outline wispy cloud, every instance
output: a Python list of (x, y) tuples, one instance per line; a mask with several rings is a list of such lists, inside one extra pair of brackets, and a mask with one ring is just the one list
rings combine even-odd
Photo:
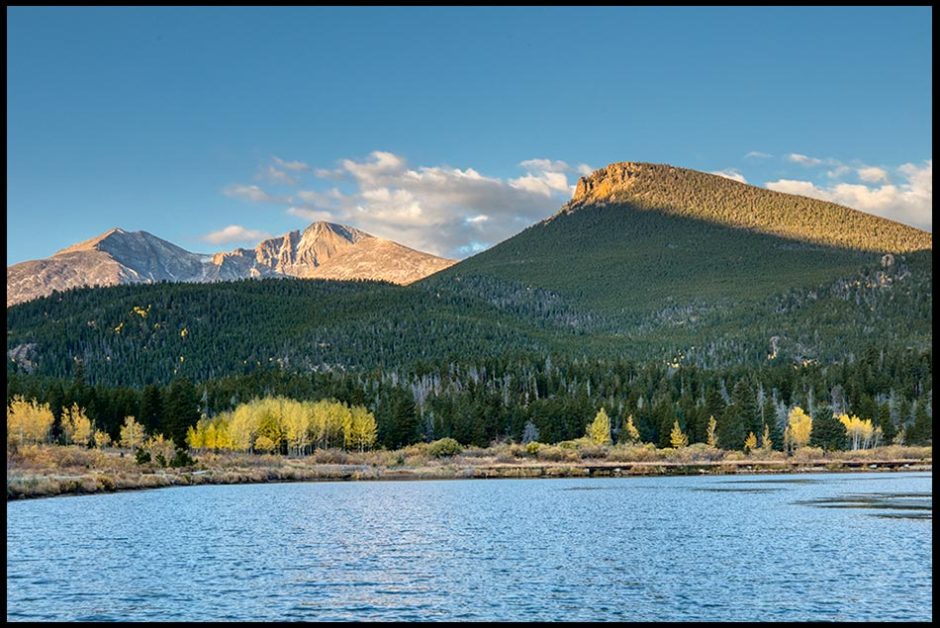
[(260, 177), (278, 184), (287, 185), (296, 185), (299, 181), (287, 173), (287, 172), (280, 170), (274, 166), (269, 165), (262, 169)]
[(759, 151), (749, 151), (744, 157), (747, 159), (766, 159), (771, 158), (774, 156), (771, 154)]
[(270, 195), (266, 192), (256, 185), (241, 185), (237, 184), (228, 186), (222, 190), (225, 195), (230, 197), (253, 202), (278, 203), (284, 202), (285, 198)]
[(251, 243), (255, 244), (261, 241), (272, 237), (272, 235), (264, 231), (248, 229), (240, 225), (230, 225), (222, 229), (201, 236), (201, 240), (217, 245), (236, 243)]
[(797, 153), (790, 153), (785, 157), (788, 161), (808, 167), (814, 167), (819, 166), (825, 163), (824, 160)]
[(284, 169), (294, 171), (303, 171), (310, 170), (310, 166), (304, 162), (298, 161), (287, 161), (275, 156), (272, 158), (276, 165)]

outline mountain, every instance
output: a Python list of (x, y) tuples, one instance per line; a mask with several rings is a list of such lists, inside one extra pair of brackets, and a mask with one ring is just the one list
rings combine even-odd
[(486, 280), (516, 282), (557, 292), (565, 301), (613, 316), (659, 313), (668, 308), (705, 306), (760, 300), (779, 292), (809, 287), (849, 274), (866, 265), (880, 265), (884, 255), (899, 256), (932, 250), (931, 233), (824, 201), (770, 191), (717, 176), (666, 165), (625, 162), (611, 165), (579, 180), (574, 196), (557, 214), (427, 280), (438, 284)]
[(257, 247), (212, 255), (192, 253), (144, 231), (128, 232), (118, 228), (60, 251), (46, 259), (25, 262), (8, 267), (7, 306), (79, 286), (107, 286), (139, 283), (176, 282), (210, 282), (265, 277), (291, 277), (337, 279), (372, 279), (407, 284), (451, 265), (453, 261), (423, 253), (350, 227), (318, 221), (303, 231), (293, 231), (281, 237), (263, 241)]
[[(276, 365), (296, 370), (411, 369), (432, 361), (456, 364), (522, 355), (571, 359), (610, 357), (670, 366), (756, 368), (768, 364), (823, 364), (852, 359), (868, 347), (928, 351), (932, 343), (932, 238), (929, 233), (823, 201), (768, 191), (712, 175), (669, 166), (626, 162), (609, 166), (579, 181), (574, 197), (558, 213), (490, 249), (407, 286), (376, 283), (269, 281), (234, 282), (212, 287), (189, 284), (120, 287), (75, 291), (8, 309), (8, 355), (40, 375), (71, 376), (78, 358), (94, 381), (137, 385), (182, 374), (200, 380)], [(301, 238), (286, 238), (264, 255), (255, 254), (251, 269), (287, 269), (317, 253), (301, 245)], [(234, 252), (235, 258), (251, 261), (250, 255)]]

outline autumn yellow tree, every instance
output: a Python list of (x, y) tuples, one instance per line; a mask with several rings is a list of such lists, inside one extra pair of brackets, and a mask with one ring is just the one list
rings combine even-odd
[(745, 439), (743, 447), (744, 451), (748, 453), (752, 451), (757, 448), (757, 437), (753, 432), (749, 432), (748, 436)]
[(356, 447), (361, 453), (366, 448), (372, 446), (377, 436), (377, 427), (374, 415), (363, 407), (359, 406), (351, 407), (344, 437), (346, 447)]
[(600, 408), (593, 421), (589, 424), (586, 435), (595, 445), (609, 445), (611, 442), (611, 427), (610, 420), (604, 408)]
[(282, 420), (285, 431), (285, 437), (288, 443), (288, 451), (300, 455), (304, 454), (310, 439), (310, 428), (312, 420), (312, 414), (304, 404), (296, 401), (290, 401), (284, 406)]
[(770, 434), (770, 430), (769, 425), (765, 422), (763, 426), (763, 432), (761, 438), (761, 448), (765, 454), (771, 451), (773, 444)]
[(706, 442), (708, 446), (713, 448), (717, 447), (717, 437), (716, 433), (717, 427), (717, 422), (714, 416), (710, 416), (707, 426), (706, 437)]
[(94, 431), (93, 439), (96, 447), (101, 449), (110, 445), (111, 443), (111, 438), (109, 434), (105, 431), (99, 430)]
[(40, 404), (35, 401), (26, 401), (23, 397), (15, 396), (7, 407), (7, 444), (23, 444), (47, 442), (49, 434), (54, 418), (48, 404)]
[(134, 416), (127, 416), (120, 430), (120, 446), (127, 448), (138, 448), (143, 444), (145, 437), (144, 427), (136, 421)]
[(852, 450), (865, 449), (870, 448), (875, 437), (875, 430), (871, 420), (864, 420), (854, 415), (850, 417), (848, 414), (840, 414), (837, 419), (846, 427), (847, 435), (851, 443)]
[(633, 416), (629, 414), (623, 428), (623, 439), (625, 443), (632, 444), (639, 442), (640, 436), (638, 429), (634, 426)]
[(787, 449), (791, 451), (806, 446), (809, 442), (812, 429), (812, 419), (800, 406), (796, 406), (789, 412), (788, 421), (784, 434), (784, 442)]
[(678, 449), (685, 448), (688, 444), (688, 437), (680, 428), (678, 421), (676, 419), (670, 434), (670, 441), (673, 448)]
[(63, 432), (66, 443), (88, 446), (93, 435), (93, 427), (91, 421), (77, 404), (73, 404), (71, 407), (63, 409), (62, 422)]
[(189, 426), (187, 430), (186, 441), (189, 448), (196, 450), (203, 449), (205, 446), (205, 426), (200, 426), (198, 422), (196, 426)]

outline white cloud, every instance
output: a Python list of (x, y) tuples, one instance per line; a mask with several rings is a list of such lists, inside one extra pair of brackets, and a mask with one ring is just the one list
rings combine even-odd
[[(286, 206), (287, 213), (306, 221), (325, 220), (351, 225), (378, 236), (395, 240), (407, 246), (439, 255), (455, 257), (476, 252), (514, 235), (526, 227), (553, 214), (571, 195), (574, 188), (568, 175), (591, 170), (585, 163), (574, 167), (563, 161), (540, 158), (523, 161), (519, 165), (524, 174), (515, 178), (488, 177), (471, 167), (431, 166), (410, 167), (403, 157), (387, 151), (374, 151), (364, 160), (342, 159), (335, 168), (316, 168), (313, 173), (320, 178), (345, 180), (352, 183), (354, 189), (341, 192), (336, 186), (329, 190), (305, 189), (278, 200)], [(263, 201), (274, 198), (253, 186), (234, 187), (225, 193), (235, 197)]]
[[(896, 185), (888, 182), (888, 173), (880, 168), (862, 168), (869, 171), (866, 176), (859, 172), (860, 178), (873, 184), (883, 180), (883, 185), (850, 184), (842, 182), (826, 187), (821, 187), (809, 181), (782, 179), (766, 183), (767, 189), (826, 200), (927, 230), (932, 230), (932, 158), (919, 165), (908, 163), (897, 168), (898, 175), (903, 182)], [(872, 170), (882, 171), (877, 173)]]
[(858, 175), (861, 180), (867, 182), (876, 182), (883, 181), (887, 182), (888, 180), (887, 172), (882, 168), (870, 166), (871, 167), (864, 167), (857, 170)]
[(723, 170), (710, 172), (710, 174), (716, 175), (736, 181), (742, 183), (747, 183), (746, 178), (737, 170), (733, 168), (728, 168)]
[(264, 231), (248, 229), (239, 225), (229, 225), (223, 229), (203, 235), (201, 239), (207, 242), (217, 245), (235, 243), (242, 243), (249, 242), (256, 243), (272, 237), (271, 234)]
[(749, 151), (745, 156), (745, 158), (750, 159), (766, 159), (774, 156), (771, 154), (759, 151)]
[(565, 161), (555, 161), (548, 159), (532, 159), (523, 161), (519, 165), (528, 172), (566, 172), (571, 169)]
[(587, 164), (582, 163), (577, 166), (576, 170), (579, 174), (583, 176), (587, 176), (591, 174), (595, 169)]
[(255, 185), (230, 185), (223, 189), (223, 193), (229, 197), (256, 202), (280, 203), (285, 202), (283, 198), (270, 195), (259, 187)]
[(809, 167), (814, 167), (824, 164), (824, 160), (795, 153), (791, 153), (786, 156), (788, 161)]
[(293, 171), (302, 171), (309, 170), (310, 166), (303, 162), (299, 161), (286, 161), (279, 158), (275, 156), (273, 159), (276, 164), (282, 168)]

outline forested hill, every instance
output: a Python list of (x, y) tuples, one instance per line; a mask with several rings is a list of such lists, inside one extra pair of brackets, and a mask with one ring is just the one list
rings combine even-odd
[(720, 176), (663, 164), (623, 162), (609, 165), (579, 180), (572, 200), (566, 204), (561, 213), (568, 213), (603, 204), (621, 204), (636, 210), (656, 210), (741, 229), (746, 229), (809, 243), (863, 251), (900, 253), (917, 251), (932, 248), (932, 234), (900, 223), (825, 201), (797, 195), (782, 193), (742, 183)]
[(932, 343), (932, 255), (930, 234), (834, 205), (746, 186), (716, 176), (664, 166), (618, 163), (581, 181), (574, 199), (557, 215), (484, 252), (408, 287), (381, 283), (283, 279), (206, 284), (162, 284), (74, 290), (8, 308), (8, 370), (71, 378), (80, 362), (89, 381), (137, 386), (185, 376), (197, 381), (269, 368), (301, 371), (379, 368), (416, 371), (426, 362), (459, 362), (523, 355), (570, 359), (608, 357), (705, 368), (773, 363), (796, 364), (850, 360), (871, 343), (891, 349), (928, 350)]

